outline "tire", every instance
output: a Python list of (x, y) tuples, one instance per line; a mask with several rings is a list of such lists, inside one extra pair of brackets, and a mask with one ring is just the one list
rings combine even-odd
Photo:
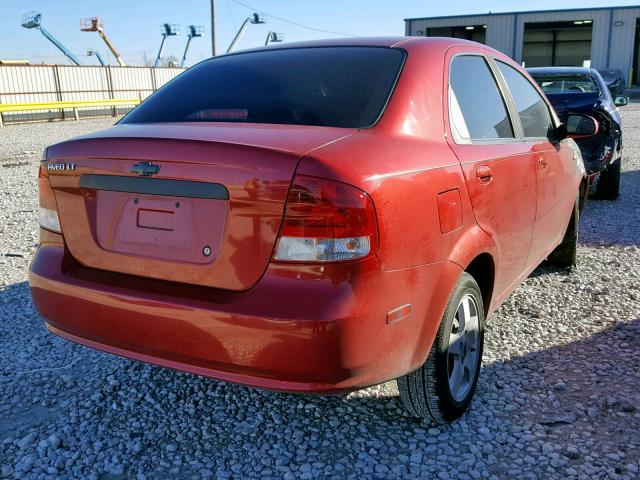
[(604, 171), (601, 171), (596, 190), (596, 197), (605, 200), (613, 200), (617, 199), (619, 195), (619, 191), (621, 171), (621, 163), (622, 159), (621, 158), (611, 163)]
[(577, 250), (579, 229), (580, 207), (580, 194), (578, 193), (571, 217), (562, 241), (551, 253), (546, 259), (551, 263), (569, 269), (574, 268), (577, 264)]
[[(484, 339), (484, 307), (481, 292), (477, 283), (472, 276), (464, 272), (455, 287), (445, 310), (433, 345), (426, 361), (421, 367), (397, 380), (401, 400), (410, 415), (440, 423), (452, 422), (460, 417), (468, 408), (476, 388), (480, 370)], [(460, 341), (450, 345), (451, 336), (460, 334), (460, 318), (467, 318), (465, 334), (460, 336)], [(455, 388), (454, 372), (459, 381), (459, 388)], [(467, 302), (467, 310), (463, 307)], [(469, 315), (464, 317), (466, 311)]]

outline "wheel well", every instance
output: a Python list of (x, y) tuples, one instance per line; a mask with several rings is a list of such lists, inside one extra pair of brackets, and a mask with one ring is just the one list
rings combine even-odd
[(474, 277), (480, 288), (483, 299), (485, 315), (487, 315), (491, 301), (494, 283), (495, 273), (495, 269), (493, 259), (489, 253), (483, 253), (474, 258), (472, 262), (467, 267), (465, 271)]
[(585, 207), (589, 191), (590, 184), (589, 177), (585, 176), (582, 180), (579, 187), (579, 213), (581, 214)]

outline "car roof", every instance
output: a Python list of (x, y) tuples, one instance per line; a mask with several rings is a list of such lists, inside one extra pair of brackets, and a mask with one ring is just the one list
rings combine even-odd
[(611, 73), (622, 74), (622, 71), (618, 68), (608, 68), (604, 69), (597, 69), (601, 74), (604, 73)]
[(462, 45), (466, 45), (478, 47), (482, 47), (488, 50), (496, 51), (488, 46), (467, 40), (447, 37), (393, 36), (386, 36), (384, 37), (357, 37), (326, 39), (298, 42), (291, 42), (233, 52), (232, 54), (239, 54), (249, 52), (268, 51), (288, 49), (315, 47), (340, 47), (344, 46), (381, 47), (394, 47), (414, 45), (419, 44), (428, 45), (445, 50), (451, 46)]
[(527, 70), (531, 75), (542, 74), (547, 74), (588, 75), (592, 75), (592, 69), (587, 67), (534, 67), (530, 68), (527, 68)]
[(323, 39), (306, 41), (281, 43), (277, 45), (272, 44), (269, 46), (250, 49), (251, 51), (300, 48), (311, 47), (355, 46), (368, 46), (393, 47), (408, 40), (411, 37), (393, 36), (386, 37), (359, 37), (339, 38)]

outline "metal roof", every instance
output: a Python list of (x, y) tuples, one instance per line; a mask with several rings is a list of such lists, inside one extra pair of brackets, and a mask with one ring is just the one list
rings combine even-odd
[(504, 12), (472, 13), (460, 15), (452, 15), (425, 17), (404, 18), (404, 21), (427, 20), (457, 18), (462, 18), (483, 16), (487, 17), (492, 16), (515, 15), (542, 13), (571, 12), (593, 11), (604, 10), (616, 10), (640, 8), (640, 5), (630, 5), (626, 6), (602, 7), (583, 8), (565, 9), (537, 10)]

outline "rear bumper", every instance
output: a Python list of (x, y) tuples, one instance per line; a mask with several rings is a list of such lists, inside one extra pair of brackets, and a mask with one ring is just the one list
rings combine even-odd
[[(353, 390), (396, 378), (416, 368), (425, 360), (450, 292), (462, 271), (450, 261), (389, 272), (380, 271), (375, 259), (345, 266), (297, 267), (271, 265), (256, 286), (246, 292), (230, 292), (145, 279), (83, 268), (71, 261), (62, 246), (43, 245), (39, 249), (31, 266), (29, 279), (35, 303), (51, 331), (72, 341), (122, 356), (180, 370), (252, 386), (285, 391), (327, 393)], [(413, 304), (410, 317), (393, 324), (386, 323), (386, 313), (406, 303)]]

